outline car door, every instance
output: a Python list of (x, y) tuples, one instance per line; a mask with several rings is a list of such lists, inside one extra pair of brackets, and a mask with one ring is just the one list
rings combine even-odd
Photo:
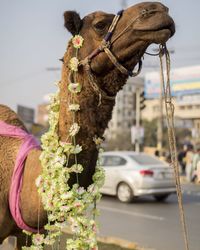
[(116, 194), (116, 187), (120, 178), (121, 171), (123, 171), (124, 165), (125, 167), (127, 161), (122, 156), (114, 155), (104, 155), (102, 158), (102, 165), (105, 171), (105, 182), (103, 187), (102, 190), (103, 193), (112, 194)]

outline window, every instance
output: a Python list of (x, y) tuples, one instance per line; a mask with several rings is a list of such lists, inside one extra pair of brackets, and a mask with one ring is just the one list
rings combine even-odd
[(139, 164), (142, 165), (147, 165), (145, 164), (150, 165), (152, 164), (159, 165), (163, 163), (161, 161), (154, 158), (148, 155), (142, 154), (138, 155), (129, 155), (131, 158)]
[(119, 156), (102, 156), (102, 165), (105, 166), (120, 166), (125, 165), (127, 161), (123, 158)]

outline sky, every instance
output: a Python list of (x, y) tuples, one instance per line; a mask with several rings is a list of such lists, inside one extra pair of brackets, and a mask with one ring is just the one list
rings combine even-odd
[[(35, 108), (40, 104), (44, 102), (44, 95), (55, 91), (54, 81), (60, 79), (60, 71), (49, 71), (48, 68), (53, 67), (59, 68), (62, 66), (60, 60), (65, 52), (68, 41), (71, 36), (63, 26), (63, 13), (67, 10), (76, 10), (82, 17), (96, 10), (101, 10), (111, 13), (115, 13), (121, 9), (122, 0), (38, 0), (0, 0), (0, 103), (9, 106), (15, 110), (18, 104)], [(200, 0), (165, 0), (160, 1), (170, 9), (170, 14), (176, 22), (176, 34), (168, 43), (168, 48), (174, 52), (171, 56), (172, 64), (172, 68), (194, 65), (200, 64), (200, 17), (199, 13), (200, 7)], [(145, 59), (143, 72), (155, 70), (158, 65), (158, 60), (145, 56)], [(130, 6), (142, 1), (126, 0), (127, 6)]]

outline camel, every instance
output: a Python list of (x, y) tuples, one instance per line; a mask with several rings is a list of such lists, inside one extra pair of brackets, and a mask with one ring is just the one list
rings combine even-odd
[[(81, 186), (86, 187), (92, 182), (92, 176), (94, 172), (98, 154), (96, 146), (93, 140), (94, 136), (103, 137), (104, 132), (111, 118), (117, 92), (124, 86), (128, 77), (127, 73), (133, 70), (140, 61), (149, 45), (153, 43), (160, 44), (164, 44), (175, 32), (175, 27), (173, 19), (168, 14), (168, 8), (160, 3), (155, 2), (144, 2), (128, 8), (124, 11), (115, 28), (111, 39), (110, 50), (117, 61), (114, 64), (110, 59), (107, 53), (103, 50), (98, 53), (93, 53), (94, 50), (99, 47), (112, 22), (114, 15), (105, 13), (100, 11), (92, 13), (81, 19), (78, 13), (71, 11), (64, 12), (64, 24), (68, 31), (73, 35), (80, 34), (84, 39), (84, 45), (80, 50), (78, 56), (80, 60), (88, 59), (87, 56), (93, 54), (87, 64), (80, 65), (77, 75), (78, 80), (83, 85), (81, 93), (77, 97), (81, 109), (77, 114), (78, 123), (81, 124), (81, 129), (77, 136), (77, 143), (82, 146), (83, 150), (78, 156), (78, 160), (82, 165), (86, 166), (80, 177), (79, 181)], [(25, 237), (20, 228), (18, 228), (9, 211), (8, 198), (11, 178), (16, 157), (21, 143), (21, 139), (0, 136), (0, 231), (0, 245), (5, 238), (12, 235), (17, 237), (17, 249), (19, 250), (25, 243)], [(27, 225), (37, 228), (38, 208), (40, 200), (35, 184), (35, 180), (41, 172), (41, 164), (39, 158), (41, 151), (38, 149), (32, 149), (25, 160), (23, 182), (21, 191), (20, 208), (22, 216)], [(67, 50), (64, 55), (60, 89), (60, 101), (59, 126), (58, 131), (61, 142), (67, 140), (67, 132), (72, 121), (72, 115), (67, 108), (66, 102), (69, 96), (69, 92), (66, 86), (69, 76), (69, 70), (68, 63), (74, 52), (74, 49), (70, 41)], [(15, 112), (6, 106), (0, 104), (0, 120), (12, 125), (14, 125), (26, 130), (25, 126), (19, 119)], [(39, 212), (40, 216), (40, 224), (44, 225), (46, 221), (46, 215), (41, 203)], [(128, 71), (119, 70), (120, 66), (116, 66), (117, 62), (121, 64)], [(75, 181), (73, 176), (70, 181), (73, 185)], [(99, 93), (101, 93), (101, 100), (99, 100)], [(88, 72), (88, 64), (91, 68)], [(95, 81), (95, 89), (93, 84)]]

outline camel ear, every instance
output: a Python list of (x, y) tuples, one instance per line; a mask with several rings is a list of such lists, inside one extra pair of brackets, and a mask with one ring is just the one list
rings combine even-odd
[(64, 25), (71, 34), (74, 35), (78, 34), (80, 30), (82, 25), (82, 21), (79, 14), (77, 12), (73, 11), (68, 11), (64, 12)]

